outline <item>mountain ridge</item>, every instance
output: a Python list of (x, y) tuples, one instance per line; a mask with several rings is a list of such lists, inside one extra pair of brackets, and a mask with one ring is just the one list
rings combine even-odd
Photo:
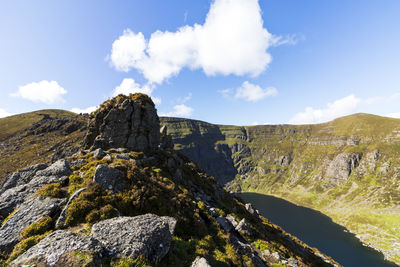
[[(41, 111), (21, 118), (29, 121), (18, 125), (31, 124), (1, 140), (5, 148), (0, 155), (0, 159), (22, 159), (19, 153), (37, 144), (36, 157), (28, 158), (17, 166), (19, 170), (6, 176), (0, 192), (0, 215), (2, 222), (0, 229), (0, 265), (18, 266), (24, 264), (43, 266), (208, 266), (299, 266), (340, 266), (336, 262), (315, 249), (310, 247), (261, 216), (252, 207), (224, 190), (215, 180), (186, 157), (174, 150), (164, 127), (160, 128), (158, 115), (146, 96), (137, 94), (128, 96), (119, 96), (105, 103), (94, 113), (89, 116), (64, 116), (59, 117), (51, 111)], [(23, 164), (41, 159), (41, 163), (25, 168)]]

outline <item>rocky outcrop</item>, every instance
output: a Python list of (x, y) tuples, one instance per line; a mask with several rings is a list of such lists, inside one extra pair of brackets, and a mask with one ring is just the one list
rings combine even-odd
[(160, 130), (159, 119), (153, 102), (148, 96), (140, 94), (133, 94), (135, 95), (125, 96), (121, 95), (104, 103), (97, 111), (91, 114), (91, 118), (89, 124), (89, 129), (84, 141), (84, 148), (88, 149), (90, 148), (94, 149), (99, 148), (106, 150), (110, 148), (118, 148), (123, 147), (135, 151), (142, 151), (157, 148), (160, 143)]
[(61, 212), (59, 217), (56, 222), (55, 227), (58, 228), (62, 228), (66, 226), (65, 222), (67, 217), (67, 210), (70, 205), (71, 202), (80, 196), (81, 193), (86, 190), (86, 188), (82, 188), (78, 190), (69, 198), (69, 199), (67, 203)]
[[(66, 160), (60, 160), (49, 166), (42, 164), (36, 165), (18, 172), (7, 177), (4, 184), (7, 189), (0, 194), (0, 217), (5, 217), (15, 209), (19, 205), (25, 201), (29, 197), (34, 195), (38, 189), (45, 185), (52, 183), (63, 183), (68, 179), (68, 175), (72, 172)], [(17, 179), (21, 177), (21, 180)]]
[(168, 217), (162, 217), (152, 214), (146, 214), (133, 217), (118, 217), (102, 221), (93, 225), (91, 233), (92, 232), (93, 237), (99, 240), (103, 245), (113, 256), (126, 258), (127, 257), (134, 259), (140, 255), (143, 255), (153, 262), (157, 262), (168, 253), (172, 237), (175, 219)]
[(31, 224), (38, 221), (45, 216), (54, 217), (59, 211), (61, 205), (65, 203), (65, 199), (59, 199), (38, 197), (27, 201), (21, 205), (3, 225), (0, 229), (0, 251), (10, 251), (15, 244), (19, 241), (20, 236), (20, 232), (25, 228)]
[(235, 228), (238, 232), (248, 234), (246, 235), (251, 235), (252, 232), (250, 227), (245, 218), (243, 218), (238, 224)]
[(107, 166), (108, 165), (106, 165), (101, 164), (97, 166), (94, 176), (93, 181), (99, 184), (101, 188), (105, 189), (106, 190), (112, 190), (115, 192), (121, 191), (125, 188), (124, 182), (124, 178), (125, 180), (124, 174), (118, 170)]
[(48, 167), (48, 165), (46, 164), (37, 164), (24, 169), (18, 171), (7, 176), (2, 185), (0, 189), (0, 194), (1, 194), (8, 189), (21, 185), (23, 185), (29, 183), (32, 178), (34, 177), (37, 172), (44, 169)]
[(358, 166), (361, 159), (361, 154), (355, 153), (341, 153), (336, 156), (330, 163), (326, 171), (325, 178), (327, 180), (332, 184), (337, 185), (344, 183), (348, 178), (353, 170)]
[(62, 264), (68, 262), (63, 256), (70, 252), (74, 252), (87, 253), (94, 257), (93, 265), (88, 266), (95, 266), (101, 263), (100, 261), (103, 251), (101, 244), (95, 239), (86, 235), (78, 235), (69, 231), (57, 230), (46, 237), (37, 244), (28, 250), (11, 263), (11, 266), (18, 266), (24, 264), (28, 264), (32, 262), (40, 262), (46, 264), (46, 266), (51, 266), (56, 264), (59, 266), (67, 266), (70, 264)]
[(193, 262), (191, 266), (192, 267), (211, 267), (211, 266), (205, 258), (197, 256)]

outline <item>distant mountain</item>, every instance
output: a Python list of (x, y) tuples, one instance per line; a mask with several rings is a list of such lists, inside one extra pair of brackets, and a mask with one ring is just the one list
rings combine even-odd
[(161, 117), (161, 124), (168, 126), (168, 134), (172, 136), (176, 149), (197, 163), (222, 184), (231, 191), (256, 192), (278, 196), (300, 205), (310, 207), (324, 213), (356, 234), (365, 244), (383, 252), (386, 258), (400, 265), (400, 119), (390, 118), (361, 113), (340, 118), (328, 123), (309, 125), (279, 125), (239, 126), (217, 125), (195, 120), (177, 118)]
[(151, 99), (147, 95), (136, 94), (128, 96), (118, 96), (105, 102), (90, 116), (72, 114), (66, 111), (46, 110), (0, 119), (0, 168), (1, 172), (0, 205), (0, 265), (19, 266), (23, 265), (46, 266), (285, 266), (339, 266), (336, 262), (315, 249), (308, 246), (262, 216), (252, 207), (226, 191), (211, 177), (185, 156), (175, 151), (167, 127), (160, 128), (159, 119)]

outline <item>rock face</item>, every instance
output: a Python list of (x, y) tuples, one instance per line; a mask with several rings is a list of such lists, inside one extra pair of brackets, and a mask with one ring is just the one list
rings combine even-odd
[(173, 232), (172, 222), (176, 222), (174, 218), (166, 217), (162, 217), (152, 214), (146, 214), (134, 217), (118, 217), (102, 221), (93, 225), (91, 233), (92, 232), (93, 237), (99, 240), (107, 250), (111, 252), (113, 256), (135, 258), (141, 255), (143, 255), (152, 261), (157, 262), (168, 253)]
[(32, 247), (11, 263), (12, 266), (27, 263), (31, 260), (37, 260), (51, 266), (56, 264), (60, 266), (67, 266), (59, 262), (60, 258), (66, 253), (77, 250), (80, 252), (85, 252), (100, 258), (103, 249), (99, 242), (93, 238), (85, 235), (77, 235), (71, 232), (62, 230), (59, 230), (52, 233), (39, 242), (38, 244)]
[(110, 148), (118, 148), (123, 147), (135, 151), (142, 151), (157, 148), (160, 143), (160, 128), (159, 119), (153, 102), (148, 96), (140, 94), (133, 94), (135, 95), (125, 96), (121, 95), (105, 103), (93, 114), (89, 123), (89, 129), (84, 141), (84, 148), (88, 149), (90, 148), (94, 149), (99, 148), (106, 150)]
[(122, 191), (124, 188), (124, 177), (123, 173), (118, 170), (117, 170), (106, 165), (101, 164), (97, 166), (93, 180), (95, 182), (96, 182), (104, 189), (112, 190), (116, 192), (118, 191)]
[(361, 159), (361, 155), (357, 153), (341, 153), (336, 156), (330, 163), (326, 171), (325, 176), (329, 179), (330, 183), (337, 185), (345, 182), (350, 175), (353, 170), (358, 166)]
[(4, 183), (4, 187), (0, 195), (0, 217), (5, 217), (15, 209), (19, 205), (25, 201), (29, 197), (35, 194), (38, 189), (43, 186), (52, 183), (63, 183), (68, 179), (68, 175), (72, 172), (66, 160), (59, 160), (51, 165), (41, 164), (33, 166), (15, 173), (7, 177)]
[(5, 223), (0, 229), (0, 251), (10, 251), (15, 244), (19, 241), (20, 233), (26, 227), (35, 222), (40, 220), (44, 216), (48, 216), (52, 217), (60, 210), (60, 206), (66, 201), (63, 199), (59, 199), (38, 197), (27, 201), (21, 205), (18, 209)]
[(2, 185), (0, 190), (0, 194), (1, 194), (8, 189), (14, 187), (21, 185), (23, 185), (30, 182), (30, 181), (35, 175), (37, 171), (42, 170), (48, 167), (48, 165), (46, 164), (37, 164), (21, 170), (11, 174), (7, 176)]

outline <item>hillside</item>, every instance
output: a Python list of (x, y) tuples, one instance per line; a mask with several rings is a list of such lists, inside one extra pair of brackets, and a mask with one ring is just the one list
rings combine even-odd
[(197, 163), (229, 190), (247, 192), (256, 192), (278, 196), (294, 203), (321, 211), (356, 234), (366, 244), (383, 252), (386, 258), (400, 264), (400, 193), (400, 120), (366, 114), (354, 114), (327, 123), (312, 125), (268, 125), (243, 127), (239, 126), (215, 125), (200, 121), (176, 118), (161, 118), (161, 123), (168, 126), (168, 132), (174, 140), (175, 148)]
[[(165, 128), (160, 128), (159, 119), (151, 99), (144, 95), (136, 94), (128, 96), (120, 95), (102, 104), (99, 109), (89, 116), (76, 116), (60, 111), (40, 111), (0, 120), (1, 126), (13, 128), (3, 137), (2, 142), (6, 144), (9, 154), (2, 154), (1, 159), (8, 157), (18, 160), (26, 146), (37, 145), (33, 156), (25, 159), (1, 182), (0, 197), (0, 265), (18, 266), (23, 265), (50, 266), (248, 266), (339, 266), (336, 262), (315, 249), (310, 247), (261, 216), (252, 207), (224, 190), (216, 181), (185, 156), (175, 151)], [(14, 140), (18, 140), (21, 147), (15, 150), (11, 150)], [(9, 164), (8, 171), (14, 167)]]
[(6, 176), (6, 175), (20, 168), (50, 160), (54, 161), (64, 156), (71, 155), (77, 151), (86, 131), (87, 117), (78, 115), (71, 112), (60, 110), (41, 110), (35, 112), (20, 114), (0, 119), (0, 184)]

